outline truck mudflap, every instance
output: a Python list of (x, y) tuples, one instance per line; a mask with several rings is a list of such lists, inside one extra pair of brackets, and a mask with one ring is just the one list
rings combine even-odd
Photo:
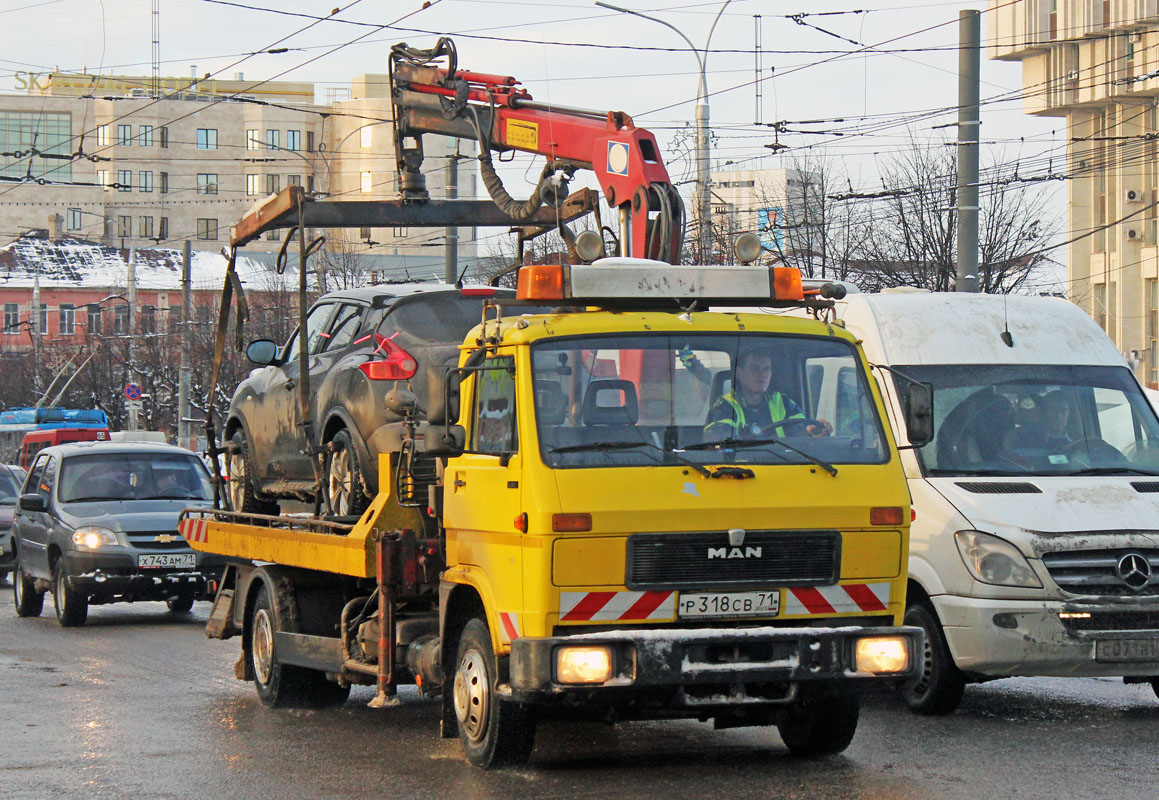
[[(684, 705), (792, 702), (798, 683), (822, 681), (874, 682), (884, 679), (897, 680), (912, 677), (921, 669), (925, 635), (918, 627), (848, 627), (804, 628), (764, 627), (737, 629), (633, 629), (545, 638), (517, 638), (512, 642), (509, 666), (509, 684), (513, 698), (528, 702), (575, 694), (595, 701), (601, 692), (622, 697), (624, 689), (674, 689), (677, 702)], [(611, 677), (599, 683), (562, 683), (556, 670), (560, 649), (576, 647), (607, 648), (611, 651)], [(906, 652), (906, 665), (901, 669), (884, 674), (858, 668), (856, 652), (859, 639), (895, 636)]]

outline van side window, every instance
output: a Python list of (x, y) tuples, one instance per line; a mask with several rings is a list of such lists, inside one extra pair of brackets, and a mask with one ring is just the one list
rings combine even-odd
[(517, 420), (515, 399), (514, 362), (510, 356), (487, 358), (482, 369), (475, 376), (476, 392), (473, 406), (470, 451), (478, 453), (497, 454), (513, 453), (517, 451)]

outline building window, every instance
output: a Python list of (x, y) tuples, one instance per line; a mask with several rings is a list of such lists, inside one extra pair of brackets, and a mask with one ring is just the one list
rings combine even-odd
[(160, 127), (160, 135), (159, 139), (161, 148), (168, 148), (169, 144), (169, 132), (167, 126)]
[(126, 124), (121, 124), (117, 126), (117, 146), (132, 146), (132, 125)]
[(371, 227), (360, 227), (360, 238), (364, 241), (369, 241), (371, 238)]
[(260, 194), (261, 180), (261, 175), (249, 174), (246, 177), (246, 194), (249, 196), (256, 196)]
[(109, 125), (98, 125), (96, 129), (96, 142), (97, 146), (102, 147), (110, 146), (111, 142), (109, 130)]
[(139, 237), (150, 239), (154, 237), (154, 220), (152, 216), (141, 216), (139, 219)]
[(1107, 334), (1116, 345), (1118, 345), (1117, 326), (1117, 282), (1112, 281), (1107, 284), (1107, 323), (1109, 327)]
[(286, 145), (286, 149), (293, 151), (297, 151), (301, 149), (301, 130), (287, 130)]
[(366, 125), (360, 129), (360, 146), (363, 148), (369, 148), (372, 146), (373, 136), (373, 132), (370, 126)]
[(114, 329), (113, 331), (115, 335), (124, 335), (128, 333), (129, 329), (129, 309), (127, 304), (119, 304), (115, 307), (114, 316)]
[(314, 192), (315, 183), (315, 179), (313, 175), (308, 175), (306, 178), (306, 191), (310, 193)]
[(1106, 302), (1107, 297), (1105, 284), (1096, 284), (1094, 287), (1094, 304), (1093, 313), (1095, 320), (1105, 332), (1107, 326)]
[(150, 125), (139, 125), (139, 137), (140, 145), (144, 147), (152, 147), (154, 143), (154, 126)]
[(152, 305), (144, 305), (141, 310), (140, 329), (142, 333), (148, 334), (152, 334), (156, 332), (156, 308)]
[(117, 170), (117, 177), (118, 191), (125, 192), (131, 191), (133, 183), (133, 176), (131, 170)]
[(177, 333), (180, 325), (183, 310), (182, 306), (173, 305), (169, 306), (167, 320), (167, 329), (170, 334)]
[(101, 186), (107, 189), (110, 185), (109, 174), (109, 170), (98, 170), (96, 173), (96, 183)]
[(165, 172), (159, 172), (159, 193), (165, 194), (169, 192), (169, 173)]
[(19, 320), (19, 307), (17, 303), (4, 303), (4, 333), (8, 335), (14, 335), (18, 333)]
[(197, 149), (204, 150), (216, 150), (218, 147), (218, 133), (217, 129), (197, 129)]
[(59, 331), (61, 336), (70, 336), (75, 334), (75, 305), (62, 303), (59, 308)]
[(267, 234), (267, 241), (279, 241), (281, 237), (280, 235), (280, 231), (276, 230), (270, 230)]
[[(24, 178), (30, 174), (34, 178), (46, 176), (54, 180), (71, 180), (71, 157), (75, 149), (72, 139), (71, 114), (65, 113), (0, 111), (0, 176)], [(33, 148), (45, 156), (56, 156), (56, 158), (34, 158), (20, 157), (16, 151), (27, 151)]]
[(280, 190), (280, 176), (272, 174), (268, 174), (266, 177), (266, 190), (268, 194), (277, 194)]
[(246, 149), (252, 151), (261, 149), (260, 129), (246, 129)]
[(197, 221), (197, 238), (200, 240), (216, 240), (218, 235), (217, 229), (219, 224), (216, 219), (199, 218)]
[(169, 235), (169, 222), (168, 217), (160, 217), (159, 221), (158, 238), (163, 241), (168, 239)]
[(38, 333), (42, 335), (47, 335), (48, 331), (48, 308), (47, 304), (42, 303), (39, 310)]
[(91, 304), (87, 306), (87, 321), (88, 333), (91, 335), (100, 335), (103, 331), (103, 326), (102, 307), (96, 304)]
[(131, 216), (123, 215), (125, 216), (118, 216), (118, 223), (120, 230), (119, 236), (130, 238), (132, 237), (132, 231)]
[(275, 150), (279, 149), (280, 132), (277, 130), (266, 130), (266, 149)]
[(360, 189), (361, 193), (371, 193), (373, 186), (372, 177), (372, 173), (368, 171), (361, 172), (360, 181)]
[(212, 194), (215, 195), (218, 193), (218, 174), (199, 173), (197, 176), (197, 194), (208, 195)]
[(139, 171), (139, 190), (142, 192), (153, 192), (153, 171)]
[(288, 174), (287, 177), (287, 186), (301, 186), (302, 184), (301, 175)]
[(69, 208), (67, 212), (67, 229), (71, 231), (76, 231), (82, 229), (82, 214), (81, 209), (75, 208)]
[(1147, 347), (1147, 363), (1146, 381), (1149, 387), (1156, 388), (1159, 384), (1159, 282), (1155, 279), (1146, 279), (1145, 284), (1145, 295), (1147, 303), (1146, 325)]
[(306, 148), (307, 152), (314, 152), (315, 148), (315, 137), (314, 132), (308, 130), (306, 133)]

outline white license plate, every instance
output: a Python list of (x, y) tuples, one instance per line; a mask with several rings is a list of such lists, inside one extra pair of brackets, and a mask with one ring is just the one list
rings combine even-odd
[(195, 564), (195, 553), (159, 553), (157, 554), (138, 555), (138, 567), (144, 569), (167, 568), (193, 568)]
[(780, 591), (767, 591), (724, 593), (710, 593), (680, 594), (678, 602), (678, 615), (685, 618), (698, 617), (774, 616), (779, 612)]
[(1106, 662), (1159, 662), (1159, 639), (1108, 639), (1096, 641), (1095, 661)]

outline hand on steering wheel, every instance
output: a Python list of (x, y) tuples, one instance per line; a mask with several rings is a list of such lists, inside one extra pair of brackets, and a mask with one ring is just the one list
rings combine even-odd
[(785, 435), (795, 435), (789, 431), (801, 430), (806, 434), (815, 438), (833, 435), (833, 426), (825, 420), (805, 417), (794, 417), (774, 424), (774, 430), (783, 430)]

